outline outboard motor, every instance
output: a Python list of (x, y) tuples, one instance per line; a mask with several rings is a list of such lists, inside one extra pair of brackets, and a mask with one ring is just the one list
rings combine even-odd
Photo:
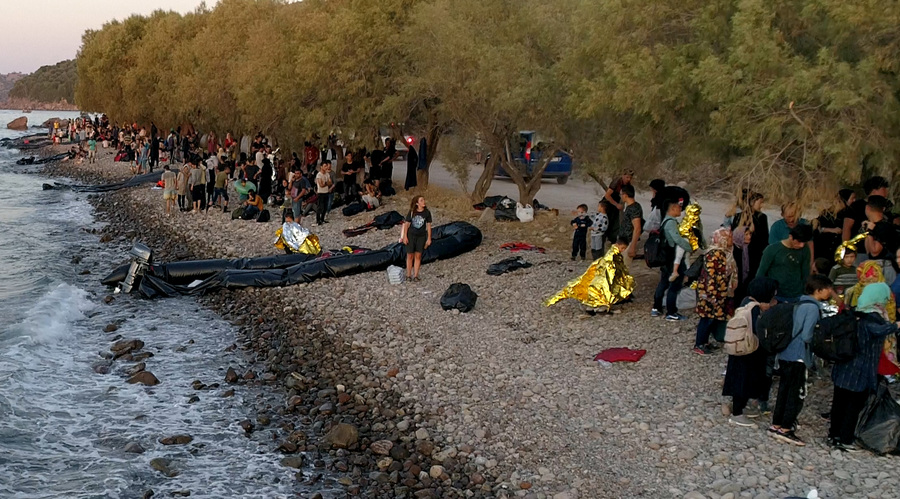
[(151, 264), (152, 258), (152, 251), (146, 246), (139, 242), (135, 242), (130, 252), (133, 259), (131, 263), (126, 277), (122, 284), (121, 290), (125, 293), (130, 293), (139, 283), (139, 281)]

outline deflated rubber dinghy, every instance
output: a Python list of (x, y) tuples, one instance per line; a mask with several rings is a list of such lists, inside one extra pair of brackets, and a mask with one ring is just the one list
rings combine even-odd
[[(144, 298), (171, 297), (182, 295), (200, 295), (220, 289), (239, 289), (249, 287), (280, 287), (312, 282), (321, 278), (337, 277), (384, 270), (391, 265), (404, 266), (406, 259), (405, 245), (395, 242), (381, 249), (354, 253), (320, 257), (304, 254), (282, 255), (250, 259), (185, 261), (159, 265), (152, 264), (152, 257), (143, 245), (137, 243), (131, 253), (134, 259), (131, 264), (119, 268), (101, 282), (111, 287), (124, 282), (123, 291), (129, 292), (129, 287), (138, 291)], [(432, 245), (422, 254), (422, 264), (453, 258), (477, 248), (482, 240), (482, 233), (477, 227), (465, 222), (454, 222), (432, 228)]]

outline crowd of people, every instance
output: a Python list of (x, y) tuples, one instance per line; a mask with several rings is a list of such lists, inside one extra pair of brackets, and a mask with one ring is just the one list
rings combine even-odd
[[(574, 230), (572, 258), (583, 257), (589, 240), (594, 258), (603, 253), (604, 241), (621, 242), (628, 267), (636, 256), (640, 232), (655, 233), (667, 250), (666, 263), (662, 264), (650, 315), (674, 322), (688, 319), (679, 313), (676, 301), (684, 286), (691, 283), (696, 290), (697, 327), (692, 352), (706, 356), (727, 345), (725, 333), (745, 328), (758, 339), (763, 336), (759, 320), (782, 303), (790, 307), (786, 313), (790, 334), (787, 346), (775, 352), (760, 347), (751, 353), (729, 354), (722, 395), (732, 398), (730, 421), (739, 426), (756, 427), (755, 419), (772, 414), (767, 433), (778, 440), (800, 446), (806, 443), (796, 434), (797, 420), (807, 397), (807, 372), (831, 367), (834, 390), (831, 412), (821, 415), (831, 420), (828, 441), (836, 450), (856, 452), (854, 433), (860, 413), (879, 382), (892, 383), (900, 372), (897, 356), (897, 296), (900, 291), (900, 217), (892, 212), (887, 179), (877, 176), (865, 180), (861, 199), (853, 189), (841, 189), (832, 203), (811, 221), (802, 217), (802, 207), (797, 201), (781, 205), (781, 218), (770, 225), (763, 208), (765, 197), (761, 192), (744, 191), (716, 231), (695, 248), (680, 229), (679, 220), (689, 201), (687, 192), (657, 179), (648, 184), (653, 195), (646, 220), (641, 205), (634, 200), (633, 171), (626, 171), (612, 183), (592, 215), (584, 204), (579, 207), (572, 225)], [(850, 360), (829, 363), (813, 356), (810, 346), (820, 321), (844, 310), (852, 310), (856, 318), (856, 350)], [(774, 405), (770, 405), (773, 377), (780, 378)]]
[(114, 150), (115, 161), (128, 163), (133, 174), (149, 173), (164, 164), (160, 182), (166, 214), (179, 212), (200, 213), (219, 210), (245, 220), (257, 219), (271, 208), (280, 210), (282, 217), (289, 211), (298, 223), (315, 212), (315, 225), (327, 223), (327, 214), (334, 208), (350, 205), (358, 206), (360, 211), (376, 209), (383, 197), (395, 194), (392, 184), (393, 163), (399, 154), (392, 138), (385, 139), (384, 147), (369, 151), (364, 148), (353, 150), (340, 144), (334, 135), (315, 144), (308, 140), (299, 156), (296, 151), (288, 158), (282, 158), (279, 151), (261, 131), (251, 140), (238, 141), (228, 132), (221, 138), (213, 131), (202, 135), (191, 129), (173, 128), (164, 136), (151, 121), (149, 129), (135, 124), (121, 126), (110, 122), (104, 114), (92, 118), (78, 118), (61, 127), (57, 124), (50, 130), (56, 139), (67, 139), (74, 145), (73, 155), (77, 161), (95, 162), (98, 148)]
[[(686, 190), (656, 178), (648, 184), (653, 197), (647, 210), (635, 199), (634, 172), (628, 169), (612, 182), (592, 214), (587, 205), (579, 205), (571, 224), (573, 228), (572, 260), (585, 260), (589, 244), (592, 259), (603, 257), (607, 241), (617, 245), (626, 269), (635, 264), (642, 234), (654, 234), (665, 252), (650, 314), (674, 323), (688, 320), (678, 309), (678, 298), (687, 284), (696, 288), (697, 327), (692, 352), (705, 357), (725, 345), (724, 332), (744, 328), (761, 338), (760, 320), (783, 304), (790, 304), (790, 342), (778, 352), (760, 348), (748, 353), (729, 355), (722, 394), (732, 398), (730, 421), (739, 426), (756, 426), (755, 419), (772, 414), (767, 433), (778, 440), (801, 446), (806, 444), (796, 433), (797, 419), (807, 398), (808, 371), (826, 367), (811, 354), (810, 344), (818, 323), (839, 309), (853, 310), (857, 318), (857, 348), (852, 359), (831, 365), (834, 391), (828, 440), (839, 451), (855, 451), (854, 433), (860, 412), (880, 381), (892, 382), (900, 372), (897, 354), (897, 296), (900, 291), (900, 219), (889, 200), (889, 182), (881, 176), (871, 177), (863, 185), (862, 198), (853, 189), (841, 189), (831, 204), (810, 221), (797, 201), (781, 205), (781, 218), (771, 224), (763, 210), (765, 195), (745, 190), (707, 242), (700, 225), (687, 234), (681, 226), (691, 200)], [(392, 196), (391, 177), (396, 150), (390, 139), (380, 151), (348, 150), (330, 136), (319, 146), (307, 141), (301, 154), (294, 153), (285, 161), (262, 133), (242, 145), (228, 133), (220, 141), (213, 131), (203, 136), (176, 128), (163, 138), (153, 123), (149, 128), (112, 125), (103, 117), (73, 120), (68, 126), (51, 131), (57, 137), (68, 136), (88, 161), (95, 161), (98, 147), (115, 149), (116, 159), (129, 162), (135, 175), (165, 164), (160, 181), (167, 215), (176, 211), (200, 213), (218, 209), (244, 220), (268, 220), (268, 207), (281, 209), (282, 216), (298, 223), (315, 211), (315, 225), (328, 223), (327, 213), (337, 206), (357, 204), (362, 209), (378, 208), (383, 196)], [(418, 281), (422, 253), (431, 243), (431, 215), (422, 196), (415, 196), (402, 226), (400, 241), (408, 247), (407, 280)], [(780, 378), (774, 405), (769, 405), (774, 377)], [(237, 196), (237, 206), (230, 205), (232, 189)]]

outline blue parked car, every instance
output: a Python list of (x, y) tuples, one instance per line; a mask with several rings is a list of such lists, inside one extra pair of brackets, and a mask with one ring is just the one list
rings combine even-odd
[[(526, 177), (531, 176), (532, 171), (540, 164), (544, 148), (539, 136), (533, 131), (520, 131), (518, 147), (513, 153), (515, 160), (518, 164), (525, 166)], [(573, 161), (570, 154), (560, 151), (553, 158), (543, 173), (541, 178), (555, 178), (559, 184), (565, 184), (573, 170)], [(508, 174), (498, 165), (495, 177), (504, 178), (509, 178)]]

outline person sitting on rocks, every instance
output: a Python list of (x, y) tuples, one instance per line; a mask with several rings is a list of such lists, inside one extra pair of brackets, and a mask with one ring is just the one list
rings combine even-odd
[(363, 193), (361, 199), (366, 204), (368, 209), (371, 210), (377, 209), (380, 205), (381, 199), (380, 193), (376, 190), (375, 185), (371, 181), (367, 181), (364, 186)]
[(240, 217), (244, 220), (253, 220), (259, 215), (264, 207), (262, 197), (257, 195), (255, 191), (251, 189), (248, 193), (248, 199), (243, 203), (244, 207), (243, 213)]

